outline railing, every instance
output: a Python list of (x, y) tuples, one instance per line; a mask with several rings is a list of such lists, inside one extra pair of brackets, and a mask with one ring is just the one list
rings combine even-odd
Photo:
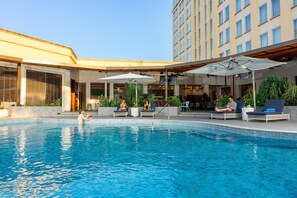
[(169, 107), (168, 110), (168, 120), (170, 120), (170, 105), (169, 103), (166, 103), (162, 108), (154, 117), (155, 118), (164, 110), (167, 105)]
[(166, 103), (158, 113), (153, 117), (152, 124), (152, 130), (154, 130), (154, 120), (165, 108), (167, 105), (169, 107), (168, 110), (168, 120), (170, 120), (170, 105), (169, 103)]

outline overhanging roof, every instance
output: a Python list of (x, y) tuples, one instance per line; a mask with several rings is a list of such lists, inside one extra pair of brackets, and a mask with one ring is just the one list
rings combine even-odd
[(273, 45), (241, 53), (226, 57), (210, 59), (190, 62), (177, 64), (173, 65), (169, 65), (164, 68), (168, 70), (169, 71), (182, 72), (201, 67), (211, 63), (222, 61), (234, 56), (242, 55), (257, 58), (267, 58), (275, 61), (286, 62), (291, 60), (297, 57), (297, 39), (293, 39), (295, 40), (292, 40)]

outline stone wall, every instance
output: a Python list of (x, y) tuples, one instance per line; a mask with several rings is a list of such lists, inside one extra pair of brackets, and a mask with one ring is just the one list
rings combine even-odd
[(284, 109), (284, 113), (289, 113), (290, 115), (290, 120), (293, 121), (297, 121), (297, 106), (285, 106)]
[(28, 117), (47, 117), (56, 116), (63, 111), (61, 106), (53, 106), (55, 107), (49, 106), (13, 106), (8, 108), (8, 115), (13, 118)]

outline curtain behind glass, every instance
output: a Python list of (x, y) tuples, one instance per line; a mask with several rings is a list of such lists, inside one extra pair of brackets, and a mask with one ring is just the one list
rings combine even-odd
[(4, 67), (0, 67), (0, 102), (16, 102), (17, 98), (17, 70), (16, 68)]
[(38, 105), (47, 102), (51, 103), (58, 99), (62, 99), (62, 75), (42, 72), (33, 71), (31, 70), (27, 70), (27, 74), (26, 93), (26, 103), (32, 105)]

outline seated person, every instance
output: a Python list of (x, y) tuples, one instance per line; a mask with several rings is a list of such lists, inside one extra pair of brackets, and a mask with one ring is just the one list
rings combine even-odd
[(232, 96), (229, 96), (229, 101), (227, 105), (226, 104), (225, 108), (220, 108), (216, 107), (215, 110), (217, 112), (235, 112), (235, 111), (237, 107), (237, 103), (234, 101)]
[(122, 100), (120, 104), (120, 106), (119, 110), (122, 111), (126, 111), (128, 107), (125, 101), (126, 100)]
[(150, 104), (148, 100), (146, 100), (144, 105), (143, 110), (151, 110), (151, 108)]

